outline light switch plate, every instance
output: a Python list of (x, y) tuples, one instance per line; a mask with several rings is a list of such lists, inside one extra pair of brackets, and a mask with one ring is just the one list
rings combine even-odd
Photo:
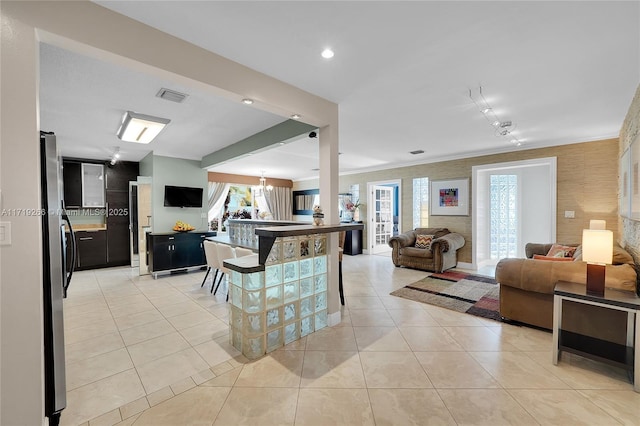
[(575, 218), (575, 211), (565, 211), (565, 218)]
[(0, 222), (0, 246), (6, 246), (11, 245), (11, 222)]

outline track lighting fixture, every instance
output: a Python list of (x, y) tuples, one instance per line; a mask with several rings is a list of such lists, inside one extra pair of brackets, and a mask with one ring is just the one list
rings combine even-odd
[(482, 86), (479, 86), (479, 96), (477, 100), (473, 97), (471, 88), (469, 91), (469, 96), (478, 109), (484, 116), (487, 121), (494, 129), (495, 136), (508, 138), (510, 142), (517, 146), (521, 146), (522, 142), (512, 134), (516, 127), (512, 121), (508, 120), (501, 120), (498, 116), (495, 111), (487, 101), (482, 92)]

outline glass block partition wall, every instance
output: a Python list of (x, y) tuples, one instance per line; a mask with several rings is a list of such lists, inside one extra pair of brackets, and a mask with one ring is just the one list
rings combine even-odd
[(289, 221), (270, 221), (246, 219), (228, 219), (228, 233), (230, 240), (241, 243), (251, 244), (250, 245), (258, 243), (258, 237), (255, 233), (256, 228), (268, 226), (277, 226), (296, 225), (300, 224), (299, 222)]
[(254, 359), (327, 326), (327, 234), (316, 234), (290, 237), (277, 237), (266, 261), (264, 271), (249, 273), (242, 273), (232, 270), (230, 276), (230, 337), (232, 345), (250, 359)]

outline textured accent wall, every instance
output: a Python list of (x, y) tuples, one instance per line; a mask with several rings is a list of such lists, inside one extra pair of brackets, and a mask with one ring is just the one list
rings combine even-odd
[[(619, 152), (621, 155), (634, 140), (640, 144), (640, 86), (639, 86), (632, 101), (620, 132), (619, 145)], [(619, 223), (619, 227), (621, 238), (621, 245), (627, 249), (634, 257), (636, 268), (640, 271), (638, 267), (640, 263), (640, 222), (626, 218), (620, 217)]]
[[(472, 181), (472, 166), (525, 160), (548, 157), (557, 157), (557, 228), (556, 241), (569, 243), (580, 242), (582, 229), (588, 228), (590, 219), (605, 219), (609, 228), (615, 231), (618, 218), (618, 138), (600, 141), (579, 143), (552, 147), (524, 150), (516, 150), (512, 152), (434, 163), (425, 164), (340, 177), (340, 192), (346, 192), (351, 184), (360, 184), (361, 201), (366, 202), (365, 194), (368, 182), (375, 182), (401, 178), (402, 232), (412, 229), (412, 185), (414, 177), (427, 177), (431, 180), (469, 177)], [(445, 216), (430, 216), (429, 227), (446, 227), (453, 231), (460, 233), (465, 237), (466, 244), (459, 252), (459, 261), (471, 263), (473, 247), (472, 234), (472, 216), (465, 217)], [(317, 181), (294, 182), (294, 189), (318, 188)], [(564, 210), (575, 210), (575, 219), (564, 218)], [(366, 217), (366, 205), (361, 210), (361, 217)]]

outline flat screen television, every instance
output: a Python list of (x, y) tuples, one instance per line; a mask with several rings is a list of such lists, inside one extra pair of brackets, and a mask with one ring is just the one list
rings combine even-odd
[(203, 203), (203, 188), (183, 187), (166, 185), (164, 195), (164, 207), (194, 207), (201, 208)]

